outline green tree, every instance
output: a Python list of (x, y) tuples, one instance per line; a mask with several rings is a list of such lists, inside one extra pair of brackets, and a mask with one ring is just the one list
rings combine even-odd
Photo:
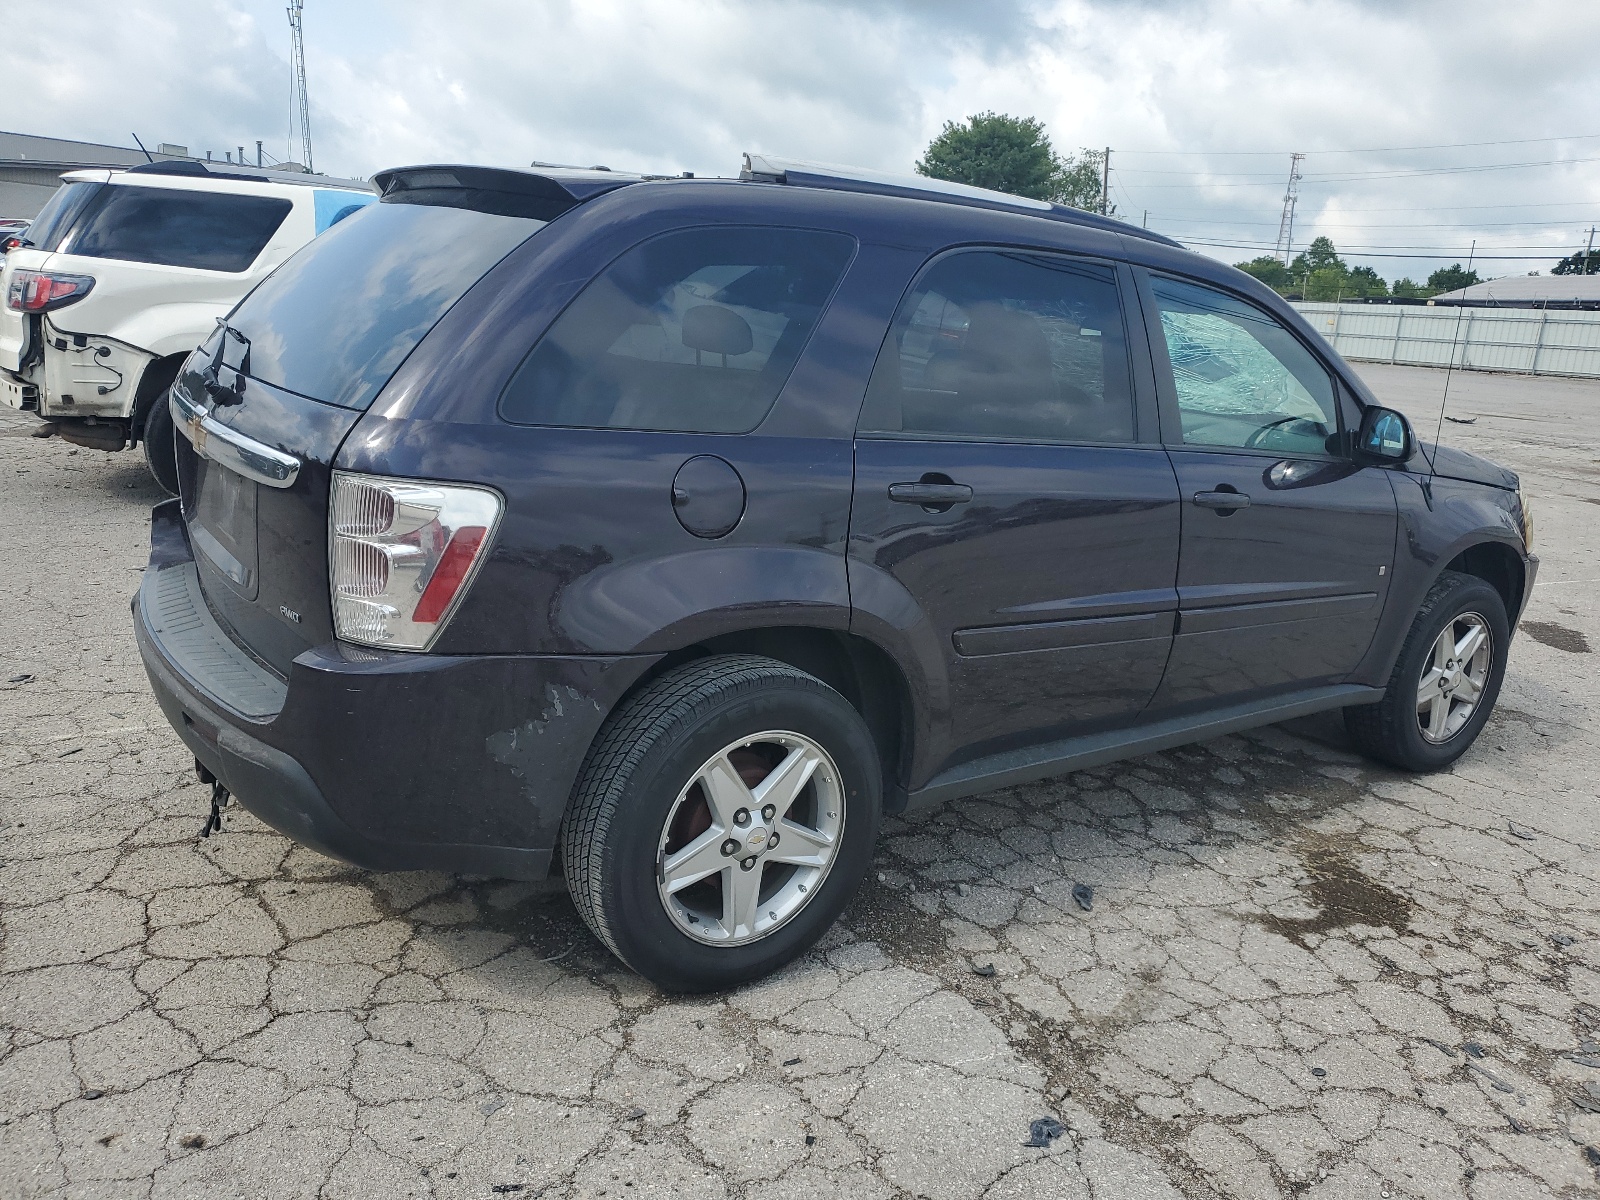
[(1096, 211), (1100, 206), (1103, 152), (1083, 151), (1080, 156), (1057, 155), (1041, 121), (984, 111), (960, 123), (947, 121), (914, 169), (925, 176)]
[(1302, 291), (1303, 299), (1310, 301), (1332, 301), (1342, 298), (1347, 292), (1348, 275), (1340, 266), (1330, 266), (1313, 270), (1305, 277)]
[(1345, 294), (1363, 298), (1388, 296), (1389, 292), (1387, 283), (1370, 267), (1360, 266), (1349, 270), (1346, 281)]
[(1400, 277), (1392, 285), (1391, 294), (1398, 298), (1425, 298), (1431, 294), (1428, 288), (1412, 280), (1408, 277)]
[(1480, 278), (1475, 270), (1464, 270), (1458, 262), (1450, 267), (1434, 271), (1427, 280), (1427, 286), (1431, 294), (1436, 294), (1458, 290), (1480, 282)]
[(1561, 260), (1552, 270), (1553, 275), (1567, 275), (1600, 274), (1600, 250), (1578, 252)]
[(1339, 256), (1333, 243), (1326, 236), (1319, 236), (1313, 240), (1305, 251), (1295, 257), (1288, 268), (1296, 280), (1301, 279), (1314, 272), (1336, 267), (1343, 274), (1349, 269)]
[(1269, 287), (1281, 293), (1286, 291), (1293, 285), (1293, 278), (1289, 269), (1278, 259), (1266, 254), (1249, 261), (1234, 264), (1236, 268), (1253, 276)]

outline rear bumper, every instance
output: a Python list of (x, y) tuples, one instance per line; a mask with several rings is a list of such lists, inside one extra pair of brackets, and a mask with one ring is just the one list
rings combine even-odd
[(568, 796), (590, 742), (617, 699), (656, 657), (443, 656), (359, 651), (336, 644), (314, 648), (295, 660), (287, 681), (278, 680), (233, 642), (188, 580), (196, 568), (175, 500), (153, 513), (151, 560), (133, 604), (135, 636), (156, 698), (174, 729), (196, 757), (257, 817), (298, 842), (363, 867), (379, 870), (433, 869), (517, 879), (541, 879), (548, 874)]

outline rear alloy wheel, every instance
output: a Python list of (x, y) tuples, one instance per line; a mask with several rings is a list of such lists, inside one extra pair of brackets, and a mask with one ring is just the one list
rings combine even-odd
[(881, 768), (870, 732), (849, 702), (817, 678), (773, 659), (725, 654), (685, 664), (656, 679), (608, 719), (587, 758), (562, 830), (563, 865), (577, 909), (599, 938), (629, 966), (667, 991), (703, 991), (729, 987), (774, 971), (804, 952), (829, 928), (857, 888), (870, 862), (881, 813)]
[(845, 801), (838, 770), (826, 751), (810, 737), (790, 731), (765, 731), (725, 747), (706, 762), (679, 795), (664, 824), (657, 856), (658, 890), (668, 913), (686, 935), (713, 945), (738, 946), (764, 937), (797, 915), (818, 892), (836, 858), (845, 825)]
[(1510, 631), (1504, 603), (1497, 591), (1481, 578), (1445, 571), (1429, 591), (1408, 634), (1381, 702), (1344, 709), (1346, 727), (1356, 748), (1368, 756), (1410, 771), (1437, 770), (1449, 765), (1468, 749), (1492, 713), (1502, 680)]

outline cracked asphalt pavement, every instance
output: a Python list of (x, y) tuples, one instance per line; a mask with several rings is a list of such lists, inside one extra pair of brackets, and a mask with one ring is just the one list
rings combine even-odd
[[(970, 1198), (1461, 1197), (1488, 1200), (1600, 1193), (1600, 900), (1593, 713), (1600, 473), (1592, 432), (1600, 384), (1457, 374), (1446, 439), (1518, 468), (1535, 503), (1543, 570), (1494, 720), (1452, 772), (1412, 778), (1350, 755), (1336, 718), (1311, 719), (1005, 791), (887, 824), (870, 884), (818, 950), (778, 977), (723, 997), (666, 998), (618, 966), (587, 933), (563, 893), (498, 881), (358, 871), (297, 847), (233, 807), (220, 835), (197, 840), (209, 796), (149, 695), (128, 625), (154, 492), (137, 453), (113, 455), (30, 438), (31, 417), (0, 414), (0, 599), (0, 1196), (23, 1197), (892, 1197)], [(1436, 371), (1368, 367), (1377, 390), (1432, 429), (1442, 377)], [(1065, 1128), (1041, 1147), (1023, 1145), (1042, 1116)]]

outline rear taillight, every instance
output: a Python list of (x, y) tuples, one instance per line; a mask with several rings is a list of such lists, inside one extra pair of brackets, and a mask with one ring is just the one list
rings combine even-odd
[(89, 276), (25, 270), (16, 270), (7, 290), (6, 305), (10, 309), (27, 313), (40, 313), (54, 310), (79, 301), (92, 290), (95, 280)]
[(330, 550), (334, 625), (337, 638), (370, 646), (423, 651), (432, 644), (466, 590), (494, 534), (502, 508), (500, 496), (488, 489), (334, 472), (330, 524)]

